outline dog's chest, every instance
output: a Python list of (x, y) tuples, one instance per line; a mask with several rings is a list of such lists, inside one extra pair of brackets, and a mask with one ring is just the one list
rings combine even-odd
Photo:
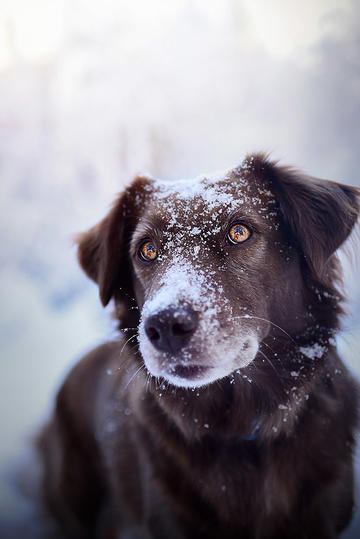
[[(285, 504), (279, 493), (284, 492), (286, 485), (286, 470), (278, 474), (269, 464), (272, 456), (265, 452), (253, 441), (220, 443), (209, 440), (194, 447), (179, 446), (175, 453), (172, 447), (169, 451), (159, 451), (158, 447), (153, 448), (149, 461), (154, 492), (160, 493), (174, 521), (185, 523), (185, 536), (187, 536), (186, 521), (192, 529), (203, 530), (207, 537), (219, 537), (227, 529), (229, 533), (225, 537), (232, 537), (232, 530), (243, 530), (244, 537), (258, 526), (259, 520), (263, 523), (287, 512), (291, 502), (288, 498)], [(150, 488), (148, 504), (158, 506), (158, 500)]]

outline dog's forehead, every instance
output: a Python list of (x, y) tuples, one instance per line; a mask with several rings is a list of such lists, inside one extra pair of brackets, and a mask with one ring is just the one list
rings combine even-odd
[(267, 185), (257, 179), (246, 169), (240, 167), (221, 174), (174, 181), (168, 181), (151, 179), (145, 188), (146, 195), (145, 204), (148, 211), (164, 220), (170, 226), (176, 226), (180, 220), (182, 227), (186, 224), (190, 225), (199, 222), (203, 227), (212, 226), (224, 217), (230, 216), (236, 212), (246, 215), (253, 213), (269, 217), (269, 208), (274, 210), (275, 200)]

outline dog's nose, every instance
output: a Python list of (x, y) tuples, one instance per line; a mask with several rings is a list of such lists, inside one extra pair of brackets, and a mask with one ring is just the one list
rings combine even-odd
[(167, 309), (148, 317), (145, 323), (145, 331), (147, 336), (155, 348), (160, 351), (175, 354), (183, 348), (190, 339), (197, 327), (198, 323), (198, 313), (189, 308), (182, 308), (180, 309)]

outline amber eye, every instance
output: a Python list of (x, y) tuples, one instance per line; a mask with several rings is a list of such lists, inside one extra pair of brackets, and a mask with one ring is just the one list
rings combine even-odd
[(238, 223), (233, 225), (232, 225), (229, 230), (227, 237), (230, 243), (235, 244), (243, 243), (244, 242), (249, 239), (251, 235), (251, 230), (246, 226), (242, 224)]
[(150, 262), (155, 260), (156, 259), (158, 255), (158, 251), (156, 247), (152, 241), (148, 240), (144, 242), (143, 242), (139, 249), (139, 255), (142, 260)]

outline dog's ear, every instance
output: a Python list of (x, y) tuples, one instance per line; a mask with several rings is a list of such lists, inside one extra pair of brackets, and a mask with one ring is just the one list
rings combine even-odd
[(106, 307), (116, 290), (120, 289), (127, 290), (131, 285), (128, 249), (129, 241), (131, 233), (134, 228), (141, 203), (144, 186), (151, 181), (146, 177), (138, 176), (132, 183), (118, 198), (105, 218), (87, 231), (79, 234), (75, 237), (75, 241), (78, 245), (78, 258), (80, 265), (87, 275), (98, 284), (101, 302)]
[(277, 198), (280, 210), (286, 226), (292, 236), (300, 247), (309, 266), (320, 279), (326, 269), (326, 264), (330, 257), (342, 244), (346, 240), (353, 228), (359, 215), (360, 207), (360, 192), (357, 188), (308, 176), (290, 167), (279, 166), (261, 154), (246, 158), (247, 162), (252, 164), (256, 176), (265, 179), (269, 182), (271, 190)]

